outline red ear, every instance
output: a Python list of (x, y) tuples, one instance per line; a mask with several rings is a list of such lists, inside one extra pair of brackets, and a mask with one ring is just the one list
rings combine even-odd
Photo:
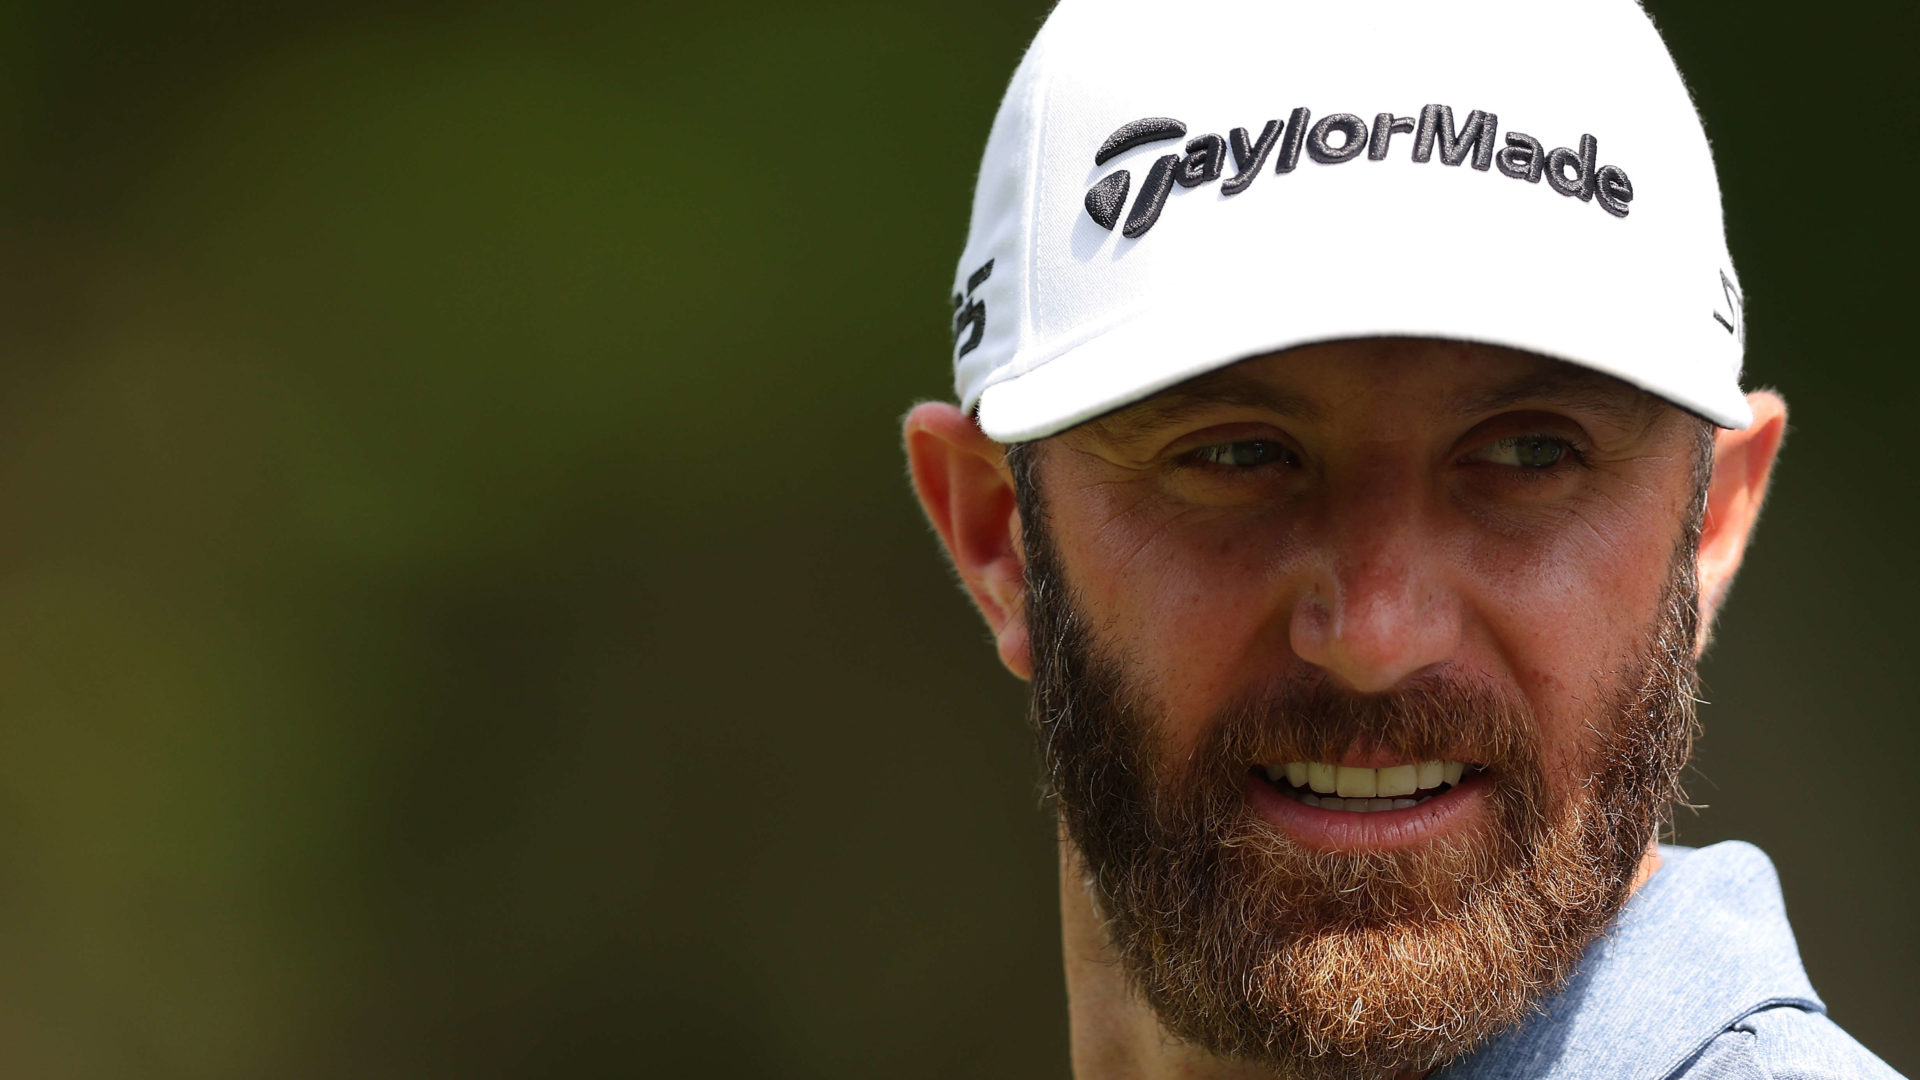
[[(1710, 627), (1736, 575), (1758, 518), (1786, 427), (1786, 407), (1783, 398), (1770, 391), (1756, 391), (1747, 396), (1755, 418), (1749, 427), (1739, 431), (1723, 430), (1716, 434), (1713, 471), (1697, 561), (1700, 581), (1702, 627)], [(1704, 649), (1705, 632), (1699, 646)]]
[(1012, 478), (1005, 461), (1005, 448), (985, 435), (968, 415), (952, 404), (935, 402), (918, 405), (905, 417), (904, 438), (914, 488), (929, 519), (944, 544), (956, 570), (994, 634), (1002, 662), (1017, 676), (1030, 680), (1032, 669), (1025, 617), (1024, 555)]

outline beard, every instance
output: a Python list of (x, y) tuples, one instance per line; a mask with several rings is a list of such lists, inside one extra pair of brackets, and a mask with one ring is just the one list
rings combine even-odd
[[(1257, 1063), (1299, 1080), (1355, 1080), (1438, 1066), (1518, 1022), (1566, 981), (1586, 947), (1619, 912), (1648, 843), (1675, 803), (1696, 728), (1694, 646), (1698, 617), (1694, 564), (1698, 522), (1683, 530), (1664, 595), (1631, 663), (1604, 677), (1582, 720), (1587, 742), (1555, 790), (1543, 761), (1539, 722), (1523, 699), (1488, 682), (1445, 673), (1416, 679), (1388, 693), (1358, 697), (1311, 673), (1261, 688), (1214, 718), (1196, 749), (1174, 755), (1151, 694), (1121, 654), (1102, 647), (1076, 608), (1034, 499), (1024, 499), (1028, 615), (1035, 660), (1032, 709), (1050, 799), (1077, 854), (1089, 894), (1129, 982), (1170, 1034), (1220, 1056)], [(1388, 852), (1308, 849), (1256, 814), (1247, 801), (1249, 774), (1259, 763), (1337, 760), (1358, 745), (1403, 761), (1470, 758), (1486, 768), (1480, 787), (1489, 813), (1466, 834)]]

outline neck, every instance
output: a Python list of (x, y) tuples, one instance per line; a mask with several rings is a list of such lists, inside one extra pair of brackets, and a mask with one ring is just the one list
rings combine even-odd
[[(1084, 877), (1071, 844), (1063, 835), (1060, 842), (1060, 891), (1065, 972), (1069, 1003), (1073, 1076), (1082, 1080), (1272, 1080), (1272, 1075), (1260, 1067), (1215, 1056), (1170, 1036), (1159, 1024), (1151, 1009), (1133, 993), (1084, 885)], [(1660, 865), (1657, 845), (1651, 842), (1631, 885), (1636, 891)], [(1423, 1073), (1407, 1073), (1397, 1080), (1419, 1080)]]

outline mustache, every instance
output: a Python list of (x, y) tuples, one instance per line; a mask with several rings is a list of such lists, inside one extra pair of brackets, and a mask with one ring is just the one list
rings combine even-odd
[(1239, 772), (1254, 764), (1294, 761), (1337, 762), (1348, 755), (1376, 755), (1401, 761), (1458, 760), (1510, 776), (1529, 774), (1539, 767), (1538, 728), (1530, 706), (1485, 680), (1453, 671), (1422, 674), (1386, 693), (1354, 694), (1321, 672), (1292, 676), (1229, 706), (1212, 726), (1210, 745), (1191, 757), (1191, 763)]

